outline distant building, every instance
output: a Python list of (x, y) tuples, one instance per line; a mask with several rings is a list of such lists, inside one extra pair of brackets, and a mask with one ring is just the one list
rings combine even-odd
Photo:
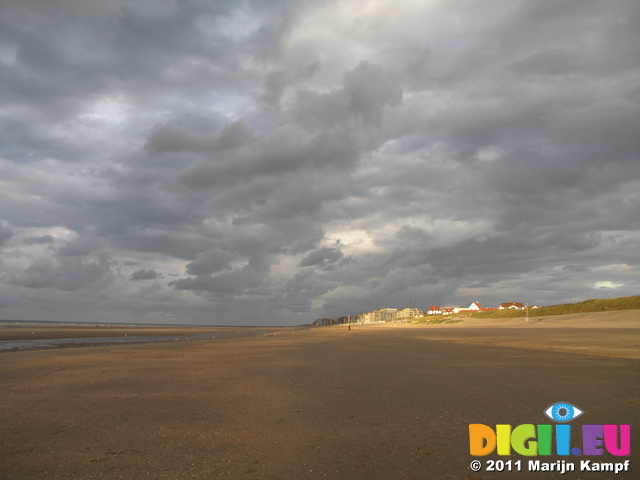
[(427, 315), (440, 315), (444, 313), (440, 307), (441, 306), (430, 306), (428, 312), (427, 310)]
[(349, 323), (349, 316), (343, 316), (336, 319), (337, 318), (326, 318), (316, 319), (313, 323), (314, 326), (321, 326), (334, 325), (345, 324)]
[(383, 308), (372, 312), (374, 320), (374, 322), (390, 322), (396, 320), (396, 315), (398, 310), (394, 308)]
[(499, 307), (498, 308), (499, 310), (510, 309), (525, 310), (525, 306), (521, 303), (515, 302), (513, 303), (501, 303)]
[(482, 311), (486, 309), (478, 302), (473, 302), (470, 306), (466, 308), (460, 307), (444, 307), (442, 310), (442, 314), (447, 315), (461, 313)]
[(320, 319), (316, 319), (313, 323), (314, 326), (322, 326), (331, 325), (336, 323), (336, 320), (332, 318), (322, 318)]
[(407, 308), (396, 311), (396, 321), (407, 321), (417, 317), (421, 317), (425, 314), (422, 311), (416, 308)]
[(366, 313), (361, 313), (353, 317), (352, 320), (353, 323), (359, 323), (364, 324), (373, 323), (374, 321), (374, 317), (373, 312), (364, 312)]

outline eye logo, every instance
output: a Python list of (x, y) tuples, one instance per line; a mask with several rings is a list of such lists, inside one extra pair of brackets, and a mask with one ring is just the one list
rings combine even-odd
[(549, 406), (544, 412), (547, 417), (556, 422), (560, 423), (564, 423), (569, 422), (581, 416), (584, 412), (576, 406), (566, 402), (558, 402)]

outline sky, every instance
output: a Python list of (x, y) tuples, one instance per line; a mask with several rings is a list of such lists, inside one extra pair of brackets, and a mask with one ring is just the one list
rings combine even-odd
[(423, 1), (197, 0), (3, 0), (0, 6), (0, 318), (27, 320), (247, 325), (295, 325), (387, 307), (467, 306), (476, 301), (489, 308), (510, 301), (545, 305), (640, 294), (640, 1), (427, 0)]

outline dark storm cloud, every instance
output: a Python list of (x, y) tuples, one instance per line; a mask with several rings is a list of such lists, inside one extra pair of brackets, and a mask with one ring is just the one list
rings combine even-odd
[(169, 152), (192, 152), (207, 153), (220, 152), (230, 149), (240, 147), (251, 141), (252, 135), (250, 127), (243, 122), (239, 121), (228, 125), (217, 135), (212, 136), (209, 131), (201, 135), (195, 130), (177, 125), (164, 124), (156, 126), (151, 132), (147, 141), (146, 146), (152, 156)]
[(158, 278), (158, 273), (152, 269), (142, 269), (136, 271), (132, 273), (130, 279), (134, 281), (147, 280), (153, 280)]
[(94, 290), (98, 287), (107, 286), (112, 279), (111, 261), (107, 258), (84, 258), (75, 256), (73, 257), (42, 258), (34, 260), (24, 271), (10, 277), (10, 282), (18, 286), (36, 289), (46, 288), (65, 291)]
[(301, 261), (300, 266), (305, 267), (315, 266), (324, 269), (330, 269), (335, 268), (336, 264), (344, 259), (344, 255), (339, 248), (327, 246), (321, 248), (311, 252)]
[[(23, 270), (10, 273), (8, 277), (10, 284), (33, 289), (46, 289), (68, 291), (88, 290), (94, 292), (109, 285), (115, 278), (113, 268), (114, 262), (110, 255), (102, 248), (104, 240), (90, 232), (85, 232), (85, 234), (67, 241), (58, 248), (51, 247), (41, 251), (40, 256), (35, 256)], [(28, 237), (25, 242), (28, 245), (49, 245), (54, 243), (52, 235)]]
[(348, 101), (349, 111), (354, 115), (361, 118), (366, 122), (377, 122), (381, 120), (383, 108), (387, 105), (398, 105), (402, 98), (402, 88), (396, 79), (381, 67), (367, 62), (362, 62), (353, 71), (346, 73), (344, 88)]
[(170, 282), (170, 285), (180, 290), (190, 290), (200, 292), (207, 292), (216, 295), (230, 295), (234, 297), (241, 295), (259, 295), (263, 293), (268, 292), (269, 288), (265, 283), (270, 272), (270, 267), (266, 262), (258, 260), (249, 263), (243, 266), (214, 275), (200, 275)]
[(89, 233), (68, 242), (58, 249), (58, 255), (62, 257), (73, 256), (85, 256), (99, 249), (102, 241), (99, 237), (95, 236), (91, 233)]
[(12, 229), (4, 225), (4, 223), (0, 223), (0, 246), (6, 243), (13, 235), (13, 233)]
[(161, 0), (69, 3), (65, 1), (5, 1), (0, 8), (0, 169), (1, 316), (15, 318), (89, 318), (99, 307), (100, 318), (139, 321), (180, 314), (182, 322), (232, 322), (299, 323), (389, 306), (481, 303), (491, 306), (504, 301), (555, 303), (607, 295), (637, 294), (640, 185), (640, 102), (640, 8), (635, 1), (536, 2), (493, 0), (486, 2), (342, 2), (176, 2)]
[(153, 145), (162, 142), (165, 150), (188, 152), (193, 151), (200, 152), (204, 158), (197, 160), (183, 173), (182, 180), (190, 188), (203, 188), (232, 183), (258, 175), (285, 175), (292, 172), (334, 168), (340, 170), (351, 170), (362, 152), (371, 149), (379, 143), (375, 139), (377, 132), (370, 129), (370, 125), (377, 125), (382, 121), (385, 107), (398, 105), (402, 98), (402, 88), (396, 79), (382, 67), (363, 62), (345, 74), (344, 87), (329, 94), (321, 95), (302, 91), (292, 109), (296, 112), (297, 124), (284, 124), (274, 129), (268, 137), (254, 142), (248, 128), (243, 124), (230, 125), (220, 135), (219, 139), (207, 140), (187, 131), (166, 127), (161, 131), (155, 130), (147, 145)]
[(50, 235), (44, 234), (46, 235), (35, 236), (31, 236), (27, 238), (24, 239), (25, 244), (29, 245), (38, 244), (50, 244), (54, 243), (54, 237)]
[(194, 275), (211, 275), (212, 273), (220, 271), (229, 266), (233, 258), (232, 255), (219, 248), (213, 248), (203, 252), (201, 252), (196, 255), (195, 260), (186, 266), (187, 273)]

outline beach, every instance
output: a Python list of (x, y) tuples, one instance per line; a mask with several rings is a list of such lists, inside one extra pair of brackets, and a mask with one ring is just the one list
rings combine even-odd
[[(586, 412), (574, 424), (630, 424), (632, 452), (630, 457), (595, 457), (608, 462), (630, 459), (630, 470), (618, 473), (615, 478), (640, 478), (639, 434), (640, 408), (639, 311), (540, 320), (528, 326), (521, 318), (425, 326), (390, 324), (322, 327), (304, 330), (286, 329), (261, 335), (173, 342), (0, 353), (0, 479), (72, 478), (265, 479), (507, 479), (516, 474), (470, 470), (469, 424), (552, 424), (542, 413), (552, 402), (568, 401)], [(611, 472), (520, 472), (516, 478), (614, 478)], [(516, 453), (507, 458), (491, 455), (486, 459), (522, 459)], [(579, 463), (580, 457), (569, 457), (565, 460)]]

